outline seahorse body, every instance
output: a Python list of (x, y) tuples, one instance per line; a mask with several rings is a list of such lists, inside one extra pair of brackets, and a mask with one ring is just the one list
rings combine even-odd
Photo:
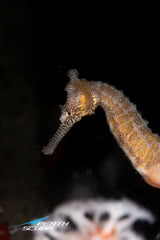
[(47, 146), (43, 148), (44, 154), (52, 154), (58, 143), (71, 128), (75, 122), (79, 121), (82, 117), (93, 113), (97, 106), (101, 106), (105, 112), (110, 129), (117, 141), (128, 157), (137, 171), (141, 174), (147, 183), (155, 187), (160, 188), (160, 139), (158, 135), (153, 133), (147, 126), (147, 122), (142, 119), (135, 106), (124, 96), (122, 92), (117, 90), (113, 87), (105, 83), (92, 81), (90, 82), (84, 79), (79, 79), (77, 70), (70, 70), (68, 74), (70, 81), (66, 87), (66, 90), (68, 94), (66, 103), (62, 109), (62, 113), (60, 118), (61, 124), (56, 133)]

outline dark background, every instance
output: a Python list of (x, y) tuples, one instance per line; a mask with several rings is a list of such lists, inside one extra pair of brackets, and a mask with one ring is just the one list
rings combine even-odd
[[(22, 223), (34, 218), (42, 217), (58, 203), (65, 201), (70, 198), (77, 197), (97, 196), (114, 197), (126, 195), (152, 210), (159, 216), (160, 191), (147, 185), (132, 167), (130, 162), (117, 144), (109, 130), (103, 110), (98, 108), (95, 115), (83, 119), (80, 123), (76, 124), (59, 145), (53, 156), (43, 156), (41, 149), (48, 141), (59, 125), (60, 110), (59, 105), (65, 103), (66, 95), (64, 88), (68, 81), (67, 74), (68, 69), (76, 68), (81, 76), (89, 80), (94, 80), (106, 82), (123, 91), (136, 106), (142, 114), (143, 118), (149, 121), (149, 127), (156, 133), (160, 133), (159, 94), (159, 45), (157, 19), (156, 11), (148, 6), (134, 6), (125, 11), (121, 5), (121, 12), (118, 6), (110, 7), (98, 5), (86, 6), (85, 4), (69, 5), (62, 3), (53, 5), (48, 1), (44, 2), (16, 1), (0, 1), (0, 167), (0, 205), (3, 209), (0, 219), (11, 225)], [(25, 239), (27, 235), (20, 233), (18, 239)]]

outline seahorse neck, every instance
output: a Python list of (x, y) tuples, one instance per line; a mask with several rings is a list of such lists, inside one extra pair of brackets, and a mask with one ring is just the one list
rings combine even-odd
[(105, 111), (112, 111), (113, 107), (113, 106), (117, 105), (120, 98), (124, 96), (123, 95), (120, 91), (117, 90), (113, 87), (106, 83), (98, 82), (98, 83), (95, 88), (94, 86), (95, 92), (95, 94), (98, 95), (98, 104), (96, 105), (100, 105)]

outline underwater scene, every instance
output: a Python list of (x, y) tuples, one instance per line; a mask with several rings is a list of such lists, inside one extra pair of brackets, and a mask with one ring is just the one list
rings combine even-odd
[[(145, 34), (137, 29), (135, 33), (136, 38), (132, 38), (132, 31), (138, 24), (132, 22), (132, 27), (128, 27), (127, 22), (123, 23), (124, 29), (116, 22), (112, 22), (115, 35), (112, 35), (111, 27), (105, 18), (101, 21), (108, 27), (106, 42), (101, 42), (102, 37), (91, 48), (90, 39), (96, 34), (103, 33), (103, 29), (96, 28), (96, 18), (93, 13), (93, 21), (87, 26), (84, 20), (74, 29), (73, 22), (58, 22), (62, 16), (61, 6), (52, 7), (50, 2), (41, 3), (37, 1), (18, 0), (14, 1), (8, 0), (0, 2), (0, 161), (0, 240), (160, 240), (160, 128), (158, 70), (158, 65), (154, 55), (157, 47), (155, 40), (153, 45), (150, 41), (144, 42)], [(83, 47), (84, 35), (86, 29), (86, 41), (89, 45)], [(78, 4), (86, 15), (85, 6)], [(54, 14), (60, 10), (58, 19)], [(122, 38), (117, 39), (116, 34)]]

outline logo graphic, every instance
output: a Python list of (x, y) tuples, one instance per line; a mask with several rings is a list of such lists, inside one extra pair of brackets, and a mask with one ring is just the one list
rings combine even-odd
[(55, 227), (67, 227), (69, 224), (69, 222), (57, 221), (46, 221), (45, 223), (45, 221), (48, 217), (49, 216), (45, 217), (31, 221), (23, 223), (18, 225), (12, 226), (10, 228), (11, 232), (12, 230), (15, 231), (13, 230), (17, 231), (19, 230), (26, 231), (53, 231)]
[(49, 216), (42, 218), (28, 222), (24, 223), (14, 226), (10, 227), (12, 228), (16, 228), (20, 226), (23, 226), (28, 224), (32, 224), (36, 226), (39, 222), (44, 222), (48, 217)]

